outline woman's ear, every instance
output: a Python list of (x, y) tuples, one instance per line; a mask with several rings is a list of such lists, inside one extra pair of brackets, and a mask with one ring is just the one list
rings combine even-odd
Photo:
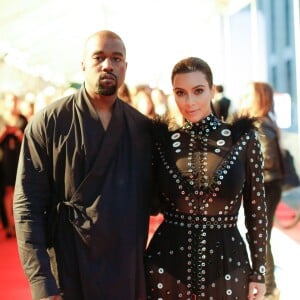
[(213, 85), (212, 88), (213, 96), (214, 98), (217, 92), (216, 91), (216, 85)]
[(211, 101), (215, 98), (217, 92), (216, 91), (216, 86), (214, 85), (212, 85), (211, 92), (212, 97), (211, 95), (212, 98)]

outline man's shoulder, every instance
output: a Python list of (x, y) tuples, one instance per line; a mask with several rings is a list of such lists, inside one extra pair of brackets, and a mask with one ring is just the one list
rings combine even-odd
[(60, 98), (49, 104), (36, 113), (35, 117), (38, 119), (41, 118), (50, 118), (54, 117), (54, 118), (58, 117), (62, 114), (64, 115), (68, 112), (70, 112), (71, 108), (73, 105), (76, 98), (75, 94), (73, 95), (72, 95)]
[(72, 120), (72, 115), (71, 113), (73, 104), (76, 98), (75, 94), (70, 96), (63, 97), (56, 100), (40, 110), (33, 116), (29, 122), (27, 127), (32, 129), (41, 130), (48, 128), (50, 130), (54, 130), (54, 126), (57, 126), (58, 123), (65, 124), (65, 126), (68, 126)]
[(76, 98), (76, 94), (73, 94), (68, 96), (60, 98), (56, 100), (52, 103), (45, 107), (44, 112), (44, 113), (49, 115), (53, 114), (58, 115), (56, 114), (62, 113), (66, 111), (69, 111), (73, 105)]
[(120, 100), (122, 103), (125, 113), (129, 114), (132, 117), (137, 121), (149, 123), (151, 123), (151, 119), (146, 116), (139, 111), (135, 108), (127, 103), (123, 102), (125, 101)]

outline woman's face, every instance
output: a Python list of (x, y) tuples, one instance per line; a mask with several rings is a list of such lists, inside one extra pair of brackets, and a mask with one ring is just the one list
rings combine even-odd
[(173, 91), (176, 103), (183, 117), (191, 122), (195, 123), (203, 119), (211, 113), (211, 100), (214, 94), (214, 89), (209, 87), (209, 84), (206, 78), (205, 74), (199, 71), (195, 71), (195, 72), (176, 74), (173, 80)]

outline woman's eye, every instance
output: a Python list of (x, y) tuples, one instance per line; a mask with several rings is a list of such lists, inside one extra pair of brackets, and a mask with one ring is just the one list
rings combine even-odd
[(195, 94), (199, 95), (197, 94), (201, 94), (205, 91), (202, 89), (197, 89), (195, 90)]
[(184, 92), (182, 91), (176, 91), (176, 96), (180, 97), (184, 95)]

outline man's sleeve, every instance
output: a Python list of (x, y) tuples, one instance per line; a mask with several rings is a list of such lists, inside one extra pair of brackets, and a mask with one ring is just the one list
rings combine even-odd
[(33, 299), (40, 299), (52, 295), (59, 294), (58, 288), (54, 277), (51, 271), (50, 260), (47, 250), (48, 239), (47, 234), (47, 217), (46, 212), (51, 203), (51, 165), (50, 156), (47, 150), (47, 136), (43, 127), (33, 122), (27, 126), (22, 143), (19, 160), (14, 197), (14, 213), (18, 247), (23, 268), (29, 281)]

